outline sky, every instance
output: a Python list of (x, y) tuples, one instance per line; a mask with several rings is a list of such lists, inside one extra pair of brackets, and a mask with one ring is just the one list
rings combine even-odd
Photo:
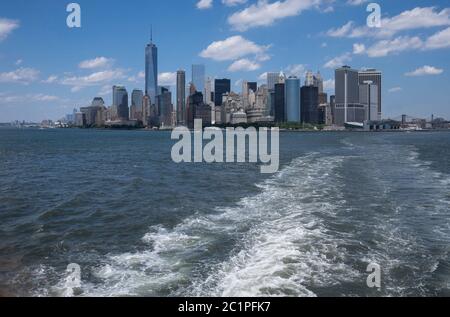
[(192, 64), (205, 64), (207, 75), (213, 78), (231, 78), (233, 91), (240, 92), (242, 80), (264, 82), (264, 73), (274, 71), (304, 77), (305, 70), (320, 71), (324, 79), (327, 93), (334, 94), (334, 69), (345, 64), (357, 69), (376, 68), (383, 72), (383, 117), (395, 118), (402, 114), (427, 118), (432, 116), (450, 118), (450, 4), (448, 0), (410, 0), (406, 1), (378, 0), (381, 10), (381, 28), (371, 28), (367, 26), (369, 0), (129, 0), (78, 0), (81, 10), (81, 28), (68, 28), (66, 21), (68, 14), (66, 8), (70, 1), (58, 0), (17, 0), (13, 1), (0, 1), (0, 122), (22, 120), (39, 122), (44, 119), (58, 120), (75, 108), (88, 105), (95, 96), (103, 97), (107, 105), (111, 104), (112, 84), (125, 85), (131, 95), (132, 89), (144, 89), (144, 51), (153, 26), (153, 40), (159, 50), (159, 85), (175, 85), (175, 71), (185, 69), (190, 80)]

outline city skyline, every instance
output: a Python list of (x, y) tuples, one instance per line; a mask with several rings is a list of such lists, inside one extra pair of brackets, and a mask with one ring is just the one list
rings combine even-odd
[[(22, 0), (15, 4), (1, 3), (0, 30), (0, 58), (2, 62), (0, 68), (0, 121), (58, 119), (75, 107), (87, 106), (94, 96), (103, 97), (108, 106), (112, 104), (111, 95), (112, 85), (125, 86), (130, 93), (133, 89), (145, 90), (143, 47), (149, 42), (151, 23), (154, 29), (153, 39), (159, 50), (159, 81), (161, 86), (171, 86), (172, 95), (175, 96), (176, 70), (191, 69), (192, 65), (206, 65), (206, 75), (213, 79), (230, 78), (232, 91), (241, 92), (242, 81), (265, 83), (264, 73), (284, 71), (288, 76), (299, 75), (303, 86), (305, 70), (320, 71), (324, 78), (324, 91), (334, 95), (334, 69), (347, 64), (356, 69), (375, 68), (383, 71), (383, 117), (395, 117), (403, 113), (425, 117), (432, 115), (450, 118), (449, 99), (445, 86), (449, 82), (448, 61), (450, 10), (444, 6), (444, 2), (412, 1), (407, 4), (391, 4), (379, 1), (386, 24), (385, 33), (373, 35), (362, 27), (368, 14), (364, 5), (351, 5), (344, 1), (321, 1), (318, 8), (309, 7), (295, 14), (265, 22), (239, 25), (237, 19), (244, 10), (258, 10), (253, 0), (240, 5), (227, 6), (215, 0), (212, 7), (199, 8), (196, 1), (176, 2), (181, 12), (164, 11), (171, 4), (153, 3), (154, 9), (166, 13), (159, 17), (155, 15), (150, 21), (140, 21), (141, 12), (134, 12), (137, 22), (130, 21), (133, 14), (124, 2), (112, 1), (123, 10), (113, 8), (104, 26), (96, 28), (93, 20), (101, 11), (98, 4), (79, 0), (82, 10), (82, 28), (78, 30), (69, 29), (64, 25), (67, 14), (63, 5), (55, 5), (49, 1), (39, 1), (40, 5), (26, 2), (26, 6), (41, 18), (49, 17), (43, 25), (54, 31), (47, 31), (40, 27), (33, 30), (39, 19), (23, 9)], [(175, 35), (174, 30), (178, 23), (169, 17), (178, 16), (185, 10), (191, 29)], [(414, 27), (400, 20), (408, 14), (420, 13), (422, 18), (416, 21)], [(32, 35), (47, 45), (29, 51)], [(291, 28), (301, 30), (294, 41), (287, 36)], [(124, 18), (120, 26), (113, 25), (114, 19)], [(282, 4), (295, 6), (298, 1), (288, 0)], [(53, 51), (44, 48), (60, 42)], [(410, 45), (402, 46), (401, 40), (410, 40)], [(286, 34), (277, 38), (276, 34), (284, 30)], [(123, 46), (117, 44), (119, 39), (123, 39)], [(384, 43), (387, 48), (376, 47)], [(142, 7), (149, 5), (138, 1)], [(101, 43), (93, 42), (100, 37)], [(165, 17), (173, 22), (167, 24)], [(301, 28), (306, 23), (311, 27)], [(357, 32), (364, 32), (362, 38)], [(188, 71), (186, 79), (192, 75)], [(218, 15), (223, 18), (214, 20)]]

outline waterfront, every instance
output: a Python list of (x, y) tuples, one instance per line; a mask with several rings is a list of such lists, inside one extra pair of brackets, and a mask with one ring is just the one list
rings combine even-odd
[[(262, 175), (257, 164), (174, 164), (170, 157), (171, 146), (170, 132), (89, 130), (33, 130), (1, 129), (0, 137), (0, 284), (6, 293), (37, 296), (74, 296), (74, 290), (67, 287), (65, 269), (69, 263), (78, 263), (82, 269), (82, 285), (75, 295), (86, 296), (441, 296), (450, 296), (450, 132), (412, 133), (281, 133), (280, 172), (274, 175)], [(383, 286), (380, 291), (366, 288), (367, 266), (371, 261), (381, 265)]]

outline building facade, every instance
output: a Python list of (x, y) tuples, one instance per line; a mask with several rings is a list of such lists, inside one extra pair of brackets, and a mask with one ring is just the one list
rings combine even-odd
[(291, 76), (285, 80), (285, 104), (286, 118), (287, 122), (301, 122), (300, 103), (300, 79), (295, 76)]

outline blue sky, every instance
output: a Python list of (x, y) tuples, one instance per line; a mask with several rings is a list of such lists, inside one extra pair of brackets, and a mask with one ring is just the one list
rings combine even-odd
[(124, 84), (130, 92), (135, 88), (143, 89), (144, 49), (150, 37), (150, 26), (153, 25), (154, 41), (159, 49), (159, 67), (161, 83), (167, 85), (174, 84), (174, 72), (179, 68), (187, 70), (189, 79), (191, 63), (205, 63), (208, 76), (231, 78), (235, 92), (240, 92), (241, 79), (263, 82), (265, 72), (282, 70), (288, 74), (303, 75), (305, 70), (320, 71), (325, 79), (328, 92), (333, 93), (334, 66), (348, 64), (355, 68), (372, 67), (382, 70), (384, 75), (383, 104), (385, 117), (396, 117), (404, 113), (416, 116), (428, 117), (433, 114), (450, 118), (450, 3), (446, 1), (398, 1), (378, 0), (382, 13), (382, 26), (379, 30), (366, 27), (368, 1), (361, 0), (200, 0), (108, 0), (80, 0), (82, 28), (69, 29), (66, 24), (68, 0), (0, 1), (0, 121), (58, 119), (76, 107), (85, 106), (96, 96), (102, 96), (109, 106), (111, 102), (111, 85)]

